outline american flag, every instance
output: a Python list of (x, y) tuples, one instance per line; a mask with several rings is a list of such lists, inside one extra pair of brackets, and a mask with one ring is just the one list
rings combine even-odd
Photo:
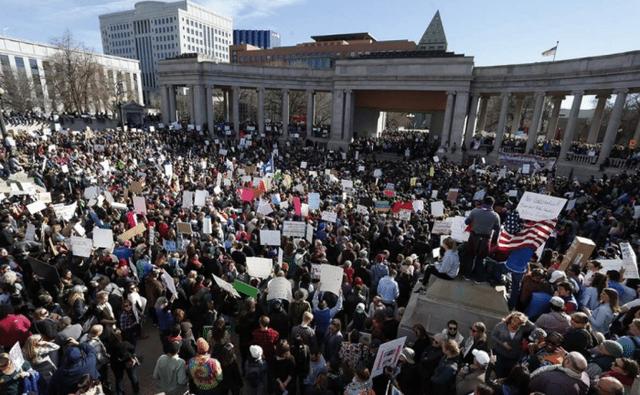
[(545, 243), (551, 234), (556, 225), (557, 220), (544, 220), (540, 221), (522, 220), (517, 212), (514, 210), (507, 215), (499, 236), (498, 243), (498, 249), (505, 252), (522, 248), (528, 247), (535, 250)]

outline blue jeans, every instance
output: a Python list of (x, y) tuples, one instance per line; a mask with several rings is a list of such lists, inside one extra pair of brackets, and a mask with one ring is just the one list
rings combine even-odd
[(522, 280), (526, 273), (520, 273), (510, 272), (511, 274), (512, 282), (511, 287), (511, 291), (508, 303), (509, 309), (512, 310), (516, 307), (519, 301)]

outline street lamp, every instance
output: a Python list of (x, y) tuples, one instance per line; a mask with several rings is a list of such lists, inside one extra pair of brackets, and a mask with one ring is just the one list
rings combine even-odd
[(4, 139), (6, 132), (4, 121), (3, 111), (2, 104), (2, 99), (5, 93), (4, 89), (0, 87), (0, 139)]
[(122, 81), (118, 81), (116, 84), (116, 93), (118, 109), (120, 120), (122, 127), (123, 131), (124, 129), (124, 124), (125, 126), (122, 110), (122, 97), (124, 93)]

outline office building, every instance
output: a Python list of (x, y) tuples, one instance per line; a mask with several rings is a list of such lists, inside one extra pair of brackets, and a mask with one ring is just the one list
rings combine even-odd
[(217, 62), (229, 62), (229, 47), (232, 43), (232, 19), (218, 15), (190, 0), (174, 2), (144, 1), (136, 3), (133, 10), (104, 14), (99, 17), (103, 49), (104, 53), (139, 60), (142, 73), (142, 83), (145, 99), (150, 106), (159, 107), (157, 72), (157, 61), (174, 57), (187, 53), (197, 53)]
[(268, 49), (280, 46), (280, 34), (270, 30), (248, 30), (234, 29), (233, 34), (233, 45), (239, 45), (246, 44), (263, 49)]
[[(61, 102), (55, 99), (55, 91), (53, 82), (50, 58), (56, 54), (59, 49), (55, 46), (6, 37), (0, 37), (0, 58), (1, 72), (5, 77), (9, 72), (18, 80), (25, 76), (28, 80), (34, 102), (41, 103), (42, 107), (37, 107), (44, 112), (65, 111)], [(110, 112), (112, 103), (115, 98), (117, 82), (122, 82), (123, 100), (128, 101), (134, 101), (140, 104), (144, 104), (140, 75), (139, 61), (120, 57), (98, 54), (91, 54), (98, 65), (102, 66), (107, 86), (113, 87), (112, 93), (102, 96), (109, 99), (99, 103), (89, 103), (90, 112)]]

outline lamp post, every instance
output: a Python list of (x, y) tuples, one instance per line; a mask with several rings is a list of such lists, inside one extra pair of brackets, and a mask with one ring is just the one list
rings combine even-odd
[(122, 81), (118, 81), (116, 84), (116, 95), (119, 115), (122, 128), (124, 131), (124, 126), (125, 124), (122, 111), (122, 97), (124, 92), (123, 89), (123, 85)]
[(2, 99), (6, 91), (2, 88), (0, 88), (0, 139), (4, 140), (4, 137), (6, 133), (6, 129), (5, 128), (3, 112)]

